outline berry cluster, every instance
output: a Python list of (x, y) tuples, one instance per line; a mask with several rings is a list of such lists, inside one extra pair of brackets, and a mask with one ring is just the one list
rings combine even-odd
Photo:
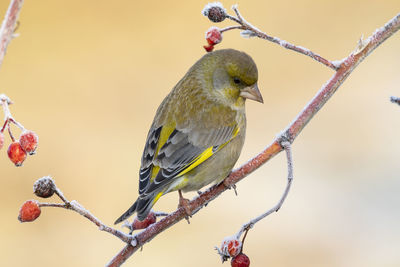
[[(9, 159), (17, 166), (21, 166), (25, 160), (28, 154), (31, 155), (35, 154), (38, 142), (38, 137), (33, 131), (27, 130), (18, 122), (12, 117), (10, 112), (7, 106), (12, 103), (9, 98), (2, 94), (0, 97), (0, 105), (2, 105), (5, 116), (5, 120), (3, 125), (0, 131), (0, 150), (4, 145), (4, 131), (7, 129), (12, 142), (9, 146), (7, 152)], [(19, 140), (15, 140), (10, 127), (10, 123), (14, 124), (22, 130)]]
[(22, 165), (28, 154), (31, 155), (35, 154), (35, 149), (36, 151), (38, 141), (38, 137), (34, 132), (25, 130), (21, 133), (19, 140), (16, 140), (10, 135), (13, 142), (9, 146), (7, 151), (9, 159), (14, 163), (17, 167)]
[(248, 256), (243, 253), (242, 252), (243, 248), (243, 244), (236, 236), (232, 236), (224, 239), (222, 243), (220, 248), (217, 248), (219, 255), (220, 255), (223, 262), (229, 260), (227, 259), (232, 258), (231, 262), (231, 266), (234, 267), (249, 267), (250, 265), (250, 261), (248, 257)]
[[(207, 17), (211, 21), (216, 23), (224, 21), (228, 16), (225, 9), (222, 5), (222, 4), (218, 2), (213, 2), (215, 3), (210, 3), (206, 5), (202, 12), (203, 15)], [(205, 37), (208, 43), (208, 45), (203, 46), (207, 52), (209, 52), (213, 51), (215, 45), (221, 42), (222, 40), (222, 32), (219, 28), (215, 27), (211, 27), (206, 33)]]
[[(31, 222), (35, 220), (39, 217), (41, 213), (40, 204), (37, 200), (29, 200), (24, 203), (20, 209), (18, 218), (20, 222)], [(39, 197), (46, 198), (51, 197), (57, 190), (54, 182), (51, 177), (47, 176), (41, 178), (34, 183), (33, 190), (35, 195)]]

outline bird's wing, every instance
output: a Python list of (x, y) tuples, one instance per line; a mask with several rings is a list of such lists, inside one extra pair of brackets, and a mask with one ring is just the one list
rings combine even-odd
[(142, 165), (140, 171), (139, 194), (142, 199), (149, 195), (160, 191), (159, 189), (173, 181), (174, 179), (183, 175), (199, 165), (214, 154), (233, 139), (239, 131), (239, 127), (235, 124), (228, 126), (222, 126), (204, 131), (199, 134), (187, 129), (178, 129), (166, 126), (152, 127), (148, 135), (142, 158)]

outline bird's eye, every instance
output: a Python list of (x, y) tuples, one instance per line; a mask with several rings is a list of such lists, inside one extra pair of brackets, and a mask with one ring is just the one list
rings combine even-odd
[(236, 77), (234, 77), (234, 83), (239, 84), (241, 83), (240, 79)]

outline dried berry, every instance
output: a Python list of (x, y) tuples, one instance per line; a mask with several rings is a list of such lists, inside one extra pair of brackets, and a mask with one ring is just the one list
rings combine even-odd
[(34, 184), (33, 188), (35, 195), (39, 196), (37, 197), (47, 198), (52, 196), (55, 192), (55, 185), (53, 181), (48, 175), (37, 180)]
[(240, 253), (240, 254), (233, 258), (231, 262), (231, 266), (234, 267), (249, 267), (250, 265), (250, 261), (247, 255)]
[(22, 147), (25, 151), (31, 155), (34, 154), (37, 147), (38, 141), (38, 136), (32, 131), (23, 131), (20, 137), (20, 143)]
[(22, 206), (19, 212), (18, 220), (21, 222), (29, 222), (33, 221), (39, 217), (41, 213), (41, 210), (39, 206), (37, 201), (33, 200), (28, 200), (30, 201), (26, 201)]
[(205, 37), (207, 41), (210, 45), (214, 45), (220, 43), (222, 40), (222, 35), (218, 27), (212, 27), (206, 32), (206, 36)]
[(132, 225), (132, 229), (135, 230), (140, 229), (144, 229), (148, 227), (150, 225), (156, 222), (156, 216), (154, 212), (150, 212), (146, 218), (143, 221), (139, 221), (136, 217)]
[(222, 242), (220, 251), (223, 255), (224, 256), (229, 257), (233, 257), (237, 256), (240, 252), (242, 247), (242, 244), (240, 240), (239, 240), (234, 236), (230, 237), (228, 237)]
[(204, 16), (206, 16), (213, 22), (222, 22), (227, 16), (227, 14), (225, 8), (219, 3), (211, 3), (207, 5), (206, 6), (202, 12)]
[(3, 147), (4, 143), (4, 135), (1, 131), (0, 133), (0, 149)]
[(21, 144), (17, 141), (18, 142), (13, 142), (9, 147), (7, 152), (10, 159), (17, 167), (22, 165), (22, 164), (26, 158), (27, 155), (25, 151), (21, 146)]

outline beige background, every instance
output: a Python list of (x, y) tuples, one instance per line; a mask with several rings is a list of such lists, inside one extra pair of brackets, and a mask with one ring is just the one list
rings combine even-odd
[[(37, 178), (51, 174), (69, 199), (75, 199), (109, 225), (137, 198), (137, 176), (144, 140), (156, 109), (163, 98), (196, 60), (203, 55), (204, 33), (213, 24), (199, 13), (207, 1), (53, 1), (25, 1), (20, 18), (20, 37), (12, 41), (0, 73), (0, 93), (5, 93), (16, 102), (11, 107), (14, 117), (39, 135), (40, 141), (37, 155), (29, 157), (22, 168), (15, 168), (8, 160), (5, 147), (0, 152), (0, 208), (1, 212), (0, 253), (2, 266), (103, 266), (124, 246), (118, 239), (100, 231), (83, 217), (65, 210), (44, 209), (40, 218), (33, 223), (20, 224), (17, 220), (19, 207), (25, 200), (33, 198), (32, 185)], [(293, 189), (281, 211), (258, 224), (249, 234), (244, 248), (254, 266), (400, 266), (400, 196), (399, 161), (400, 107), (389, 102), (389, 95), (400, 95), (400, 32), (367, 58), (346, 81), (336, 94), (303, 131), (294, 144), (295, 178)], [(160, 235), (127, 262), (125, 266), (222, 266), (213, 248), (226, 236), (233, 234), (246, 221), (275, 204), (284, 188), (286, 173), (285, 157), (282, 153), (238, 185), (239, 197), (228, 191), (193, 218), (190, 225), (184, 221)], [(238, 1), (241, 12), (251, 23), (273, 35), (308, 48), (332, 60), (341, 59), (352, 51), (361, 35), (368, 36), (400, 11), (399, 0), (254, 1)], [(334, 72), (307, 57), (259, 39), (242, 39), (237, 31), (227, 33), (218, 48), (229, 47), (245, 51), (253, 56), (259, 68), (259, 84), (265, 99), (265, 105), (251, 102), (247, 105), (248, 135), (239, 164), (244, 162), (266, 146), (295, 116)], [(177, 204), (177, 193), (162, 198), (155, 209), (173, 211)], [(9, 1), (1, 0), (0, 5), (1, 17), (5, 13)], [(225, 1), (224, 5), (229, 8), (235, 1)]]

